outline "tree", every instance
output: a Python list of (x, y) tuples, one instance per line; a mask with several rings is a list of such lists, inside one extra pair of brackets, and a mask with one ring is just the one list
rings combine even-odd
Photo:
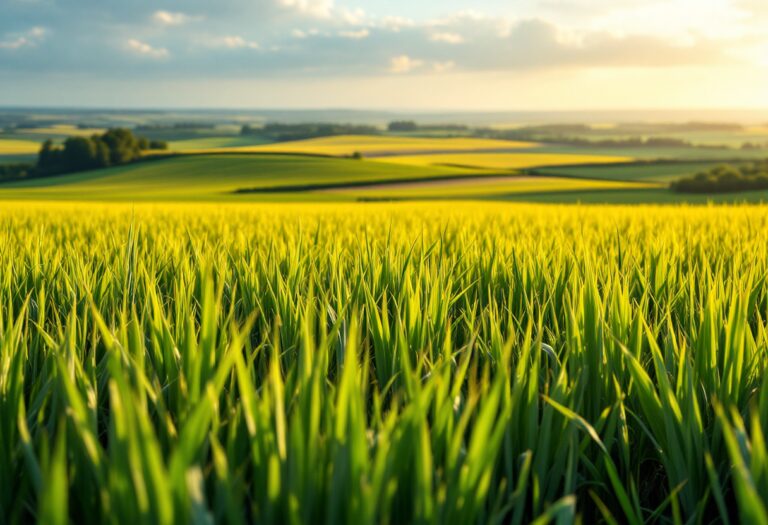
[(410, 132), (418, 130), (418, 125), (413, 121), (392, 121), (388, 126), (388, 130), (391, 132)]

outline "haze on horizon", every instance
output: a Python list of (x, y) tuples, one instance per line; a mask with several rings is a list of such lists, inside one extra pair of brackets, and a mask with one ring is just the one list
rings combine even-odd
[(215, 3), (199, 0), (137, 1), (121, 3), (92, 0), (0, 0), (0, 105), (135, 107), (220, 107), (460, 109), (465, 110), (517, 109), (768, 108), (768, 2), (761, 0), (614, 0), (503, 0), (406, 2), (401, 0), (222, 0)]

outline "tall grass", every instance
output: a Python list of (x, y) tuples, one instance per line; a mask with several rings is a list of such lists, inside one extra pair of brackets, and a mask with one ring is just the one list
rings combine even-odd
[(585, 208), (457, 204), (254, 207), (3, 204), (0, 221), (0, 523), (322, 523), (755, 523), (768, 521), (768, 389), (764, 387), (768, 345), (768, 214), (761, 208)]

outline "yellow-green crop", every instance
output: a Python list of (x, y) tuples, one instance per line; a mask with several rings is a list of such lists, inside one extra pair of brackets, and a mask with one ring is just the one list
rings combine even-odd
[(5, 203), (0, 213), (0, 523), (291, 523), (764, 523), (768, 517), (767, 424), (768, 213), (761, 207), (585, 207), (484, 204), (267, 205)]

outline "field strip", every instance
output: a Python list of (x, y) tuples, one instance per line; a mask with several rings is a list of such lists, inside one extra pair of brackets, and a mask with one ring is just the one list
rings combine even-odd
[(37, 142), (29, 140), (7, 139), (3, 139), (1, 134), (0, 137), (0, 154), (7, 155), (36, 154), (39, 152), (41, 145)]
[(339, 136), (283, 142), (262, 145), (228, 148), (221, 148), (228, 151), (243, 153), (247, 152), (295, 153), (316, 154), (334, 156), (351, 156), (357, 153), (369, 157), (379, 155), (394, 155), (398, 153), (417, 154), (421, 152), (471, 152), (530, 149), (540, 147), (540, 143), (473, 138), (434, 138), (375, 136), (364, 136)]
[(631, 157), (621, 156), (609, 156), (574, 154), (531, 153), (478, 153), (442, 154), (430, 155), (413, 155), (385, 157), (373, 159), (378, 162), (425, 166), (457, 166), (480, 169), (519, 169), (582, 165), (587, 166), (595, 165), (631, 163), (636, 159)]
[(458, 174), (454, 175), (440, 175), (415, 179), (407, 179), (399, 178), (328, 183), (308, 184), (278, 185), (237, 189), (233, 193), (243, 194), (250, 193), (278, 193), (317, 192), (346, 190), (363, 189), (378, 186), (387, 187), (401, 185), (405, 186), (412, 185), (459, 181), (467, 182), (472, 181), (501, 180), (508, 180), (520, 177), (514, 174), (484, 173), (479, 173), (475, 175)]
[(435, 180), (425, 180), (412, 182), (402, 181), (385, 184), (369, 184), (357, 187), (327, 188), (315, 191), (322, 193), (354, 194), (358, 196), (379, 197), (451, 197), (554, 192), (564, 192), (602, 190), (621, 190), (653, 189), (663, 187), (656, 183), (646, 183), (535, 176), (488, 176), (490, 177), (458, 178)]

